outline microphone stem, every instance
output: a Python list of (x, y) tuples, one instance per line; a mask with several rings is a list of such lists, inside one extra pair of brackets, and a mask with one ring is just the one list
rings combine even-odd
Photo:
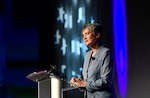
[(50, 74), (53, 69), (51, 68), (49, 71), (42, 76), (40, 77), (42, 78), (40, 78), (35, 81), (41, 81), (46, 75)]

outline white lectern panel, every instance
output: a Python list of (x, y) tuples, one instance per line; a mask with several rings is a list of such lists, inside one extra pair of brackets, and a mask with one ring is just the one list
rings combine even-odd
[(61, 83), (60, 79), (54, 76), (50, 76), (49, 79), (44, 80), (40, 81), (38, 81), (38, 98), (61, 98)]
[(61, 91), (60, 80), (54, 77), (51, 77), (51, 98), (61, 98)]

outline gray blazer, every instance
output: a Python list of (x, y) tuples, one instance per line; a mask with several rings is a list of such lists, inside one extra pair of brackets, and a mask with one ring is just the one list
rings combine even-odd
[(86, 87), (84, 89), (84, 98), (116, 98), (116, 97), (113, 80), (113, 71), (114, 67), (112, 57), (109, 49), (103, 46), (100, 46), (97, 52), (91, 60), (91, 56), (92, 52), (91, 50), (87, 52), (84, 59), (83, 70), (82, 75), (83, 73), (83, 78), (86, 82)]

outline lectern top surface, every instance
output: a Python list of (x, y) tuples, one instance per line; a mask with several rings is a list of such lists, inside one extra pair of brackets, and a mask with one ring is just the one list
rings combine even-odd
[(42, 71), (34, 72), (33, 72), (27, 75), (26, 78), (27, 78), (35, 82), (41, 81), (41, 80), (49, 78), (49, 74), (48, 74), (47, 70)]

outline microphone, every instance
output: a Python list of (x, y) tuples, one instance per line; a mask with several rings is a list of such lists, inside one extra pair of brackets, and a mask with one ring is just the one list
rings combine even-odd
[(63, 73), (60, 72), (56, 65), (50, 65), (51, 68), (48, 73), (50, 74), (51, 73), (56, 75), (60, 77), (63, 77)]
[(50, 69), (48, 72), (50, 74), (52, 71), (57, 72), (58, 72), (57, 66), (55, 65), (50, 65), (51, 68)]
[(55, 65), (50, 65), (51, 69), (57, 71), (58, 71), (57, 66)]

